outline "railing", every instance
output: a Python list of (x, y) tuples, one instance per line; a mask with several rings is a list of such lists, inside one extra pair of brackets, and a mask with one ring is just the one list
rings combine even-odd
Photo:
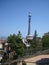
[[(49, 62), (45, 62), (43, 63), (39, 62), (41, 63), (31, 62), (27, 62), (24, 64), (21, 62), (13, 62), (15, 63), (11, 63), (3, 64), (4, 65), (49, 65)], [(2, 64), (1, 64), (1, 65), (2, 65)]]
[[(25, 56), (24, 54), (23, 58), (21, 57), (17, 60), (18, 59), (13, 60), (9, 60), (4, 63), (5, 64), (1, 63), (3, 64), (1, 65), (13, 65), (11, 64), (16, 62), (17, 63), (18, 62), (22, 62), (22, 59), (35, 56), (42, 54), (45, 54), (43, 53), (47, 52), (47, 50), (42, 51), (40, 52), (41, 51), (36, 52), (32, 52), (31, 50), (31, 54), (29, 51)], [(39, 65), (49, 65), (49, 62), (41, 63), (35, 62), (37, 63), (33, 62), (35, 63), (32, 63), (32, 65), (34, 64)], [(48, 48), (48, 50), (49, 50), (49, 49)], [(30, 62), (30, 64), (31, 64), (31, 63)], [(14, 65), (15, 65), (16, 64), (14, 64)]]

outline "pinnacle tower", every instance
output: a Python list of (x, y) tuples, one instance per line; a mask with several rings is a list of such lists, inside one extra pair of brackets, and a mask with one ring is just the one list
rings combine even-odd
[(30, 31), (32, 30), (30, 30), (31, 18), (30, 12), (29, 11), (29, 15), (28, 18), (29, 16), (28, 27), (28, 35), (30, 35)]
[(34, 39), (33, 38), (31, 34), (31, 13), (29, 11), (28, 19), (29, 17), (28, 22), (28, 33), (26, 37), (28, 40)]

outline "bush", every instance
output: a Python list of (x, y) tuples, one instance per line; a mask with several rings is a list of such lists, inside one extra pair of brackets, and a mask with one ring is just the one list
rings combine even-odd
[(26, 62), (24, 61), (22, 61), (22, 65), (26, 65)]

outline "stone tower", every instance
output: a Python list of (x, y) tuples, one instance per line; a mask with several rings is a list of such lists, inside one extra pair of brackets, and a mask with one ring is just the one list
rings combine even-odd
[(27, 17), (29, 17), (28, 26), (28, 35), (30, 35), (30, 28), (31, 20), (31, 16), (29, 12), (29, 16)]
[(32, 40), (33, 38), (31, 34), (31, 15), (29, 11), (28, 19), (29, 17), (28, 22), (28, 33), (26, 37), (27, 40)]

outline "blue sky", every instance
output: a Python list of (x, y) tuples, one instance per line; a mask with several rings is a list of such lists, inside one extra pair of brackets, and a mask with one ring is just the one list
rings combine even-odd
[(28, 31), (28, 12), (31, 12), (31, 34), (33, 35), (35, 30), (37, 30), (37, 32), (38, 36), (42, 36), (45, 32), (49, 32), (49, 0), (0, 0), (0, 37), (3, 36), (7, 36), (14, 33), (17, 34), (20, 29), (21, 32), (23, 37), (25, 37), (27, 35)]

